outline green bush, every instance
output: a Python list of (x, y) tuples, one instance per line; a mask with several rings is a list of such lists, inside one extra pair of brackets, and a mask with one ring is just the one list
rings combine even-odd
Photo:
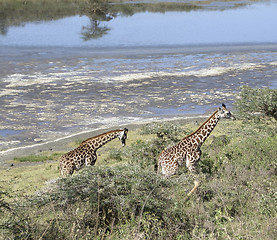
[(244, 118), (250, 119), (257, 118), (264, 116), (273, 117), (277, 122), (277, 90), (275, 89), (263, 88), (252, 88), (248, 86), (243, 86), (238, 96), (238, 98), (235, 103), (235, 106), (238, 112), (238, 114)]
[(141, 132), (142, 135), (153, 134), (155, 134), (158, 138), (165, 139), (169, 139), (174, 142), (178, 141), (179, 139), (180, 134), (184, 134), (188, 132), (186, 131), (185, 131), (180, 127), (182, 126), (169, 122), (152, 122), (154, 123), (147, 124), (142, 127)]
[(161, 123), (153, 122), (155, 123), (148, 124), (142, 127), (141, 131), (141, 135), (148, 135), (153, 134), (157, 137), (146, 140), (138, 140), (134, 143), (127, 147), (123, 154), (130, 164), (134, 164), (138, 165), (144, 169), (153, 167), (156, 163), (158, 157), (162, 150), (169, 146), (174, 144), (181, 139), (180, 135), (184, 136), (187, 132), (182, 129), (180, 125), (174, 124), (169, 122)]
[[(59, 179), (53, 186), (24, 202), (14, 205), (10, 204), (8, 208), (4, 209), (6, 218), (0, 225), (0, 229), (5, 229), (13, 239), (39, 239), (44, 233), (45, 239), (62, 239), (66, 236), (72, 235), (75, 239), (79, 239), (85, 235), (90, 239), (98, 235), (106, 236), (110, 235), (114, 232), (120, 232), (119, 225), (126, 224), (133, 221), (133, 232), (139, 232), (143, 229), (150, 228), (146, 231), (152, 231), (152, 224), (146, 226), (144, 218), (148, 218), (152, 215), (161, 222), (166, 212), (165, 210), (171, 201), (170, 197), (162, 193), (171, 187), (170, 181), (148, 171), (143, 171), (137, 166), (119, 166), (114, 168), (98, 167), (88, 167), (82, 171), (82, 174), (77, 174), (71, 177)], [(17, 222), (21, 222), (18, 232), (14, 227)], [(1, 204), (0, 207), (5, 208), (5, 204)], [(18, 217), (14, 212), (22, 214)], [(46, 220), (51, 217), (50, 221)]]
[(146, 169), (150, 169), (156, 164), (157, 158), (159, 154), (162, 150), (164, 146), (163, 141), (155, 140), (149, 141), (137, 140), (136, 142), (131, 144), (123, 153), (126, 159), (128, 159), (128, 163), (132, 165), (139, 165), (141, 168)]
[(119, 162), (123, 160), (122, 155), (122, 150), (117, 148), (113, 148), (109, 151), (109, 155), (108, 158), (110, 159), (117, 160), (115, 161)]

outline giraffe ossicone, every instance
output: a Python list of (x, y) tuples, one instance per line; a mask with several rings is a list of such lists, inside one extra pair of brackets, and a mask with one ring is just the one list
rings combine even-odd
[(129, 129), (125, 128), (123, 129), (110, 131), (88, 139), (82, 142), (78, 147), (67, 153), (63, 155), (60, 159), (60, 171), (61, 175), (72, 175), (74, 171), (78, 171), (83, 167), (88, 165), (93, 166), (97, 159), (96, 151), (101, 147), (112, 140), (118, 138), (121, 142), (123, 147), (125, 146), (127, 137), (128, 130)]
[[(168, 177), (174, 175), (177, 171), (179, 167), (185, 163), (190, 172), (196, 172), (196, 165), (199, 160), (201, 156), (201, 146), (208, 137), (215, 127), (221, 118), (225, 118), (235, 120), (234, 115), (226, 108), (225, 104), (221, 104), (223, 105), (217, 109), (198, 129), (184, 138), (179, 142), (173, 146), (161, 152), (158, 159), (157, 166), (157, 171), (161, 171), (162, 175)], [(199, 182), (195, 181), (195, 185), (188, 195), (189, 196), (198, 188)]]

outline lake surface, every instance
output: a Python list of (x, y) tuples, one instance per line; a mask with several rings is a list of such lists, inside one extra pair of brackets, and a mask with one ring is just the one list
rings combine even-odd
[(207, 116), (223, 102), (231, 109), (240, 86), (247, 84), (253, 87), (277, 87), (277, 31), (275, 31), (277, 20), (277, 6), (275, 1), (255, 2), (241, 6), (234, 5), (228, 8), (218, 2), (211, 2), (208, 8), (185, 11), (167, 11), (163, 13), (151, 12), (139, 12), (127, 17), (122, 14), (109, 21), (99, 23), (98, 27), (109, 30), (101, 37), (84, 41), (84, 32), (91, 28), (91, 17), (74, 15), (51, 21), (24, 22), (17, 26), (11, 24), (4, 28), (0, 37), (0, 160), (10, 150), (31, 145), (41, 144), (83, 132), (112, 127), (116, 128), (129, 124), (163, 120), (182, 119), (190, 115), (198, 114)]
[(79, 47), (83, 46), (90, 47), (107, 47), (140, 46), (179, 45), (204, 44), (243, 43), (277, 43), (277, 31), (275, 30), (277, 23), (277, 1), (254, 2), (248, 5), (229, 9), (221, 8), (211, 8), (188, 11), (190, 12), (172, 11), (163, 13), (145, 12), (135, 13), (134, 15), (125, 17), (120, 15), (109, 21), (100, 23), (99, 27), (105, 27), (109, 29), (105, 35), (97, 39), (92, 39), (84, 42), (82, 33), (87, 29), (91, 28), (92, 23), (90, 17), (77, 15), (51, 21), (40, 21), (23, 23), (21, 26), (16, 26), (10, 27), (5, 35), (0, 35), (0, 46), (54, 46)]

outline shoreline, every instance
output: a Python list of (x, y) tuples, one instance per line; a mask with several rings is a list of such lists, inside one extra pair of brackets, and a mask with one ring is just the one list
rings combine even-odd
[[(5, 150), (0, 151), (0, 164), (17, 156), (36, 154), (43, 151), (69, 151), (67, 144), (79, 138), (85, 139), (104, 131), (114, 129), (118, 126), (133, 128), (154, 121), (190, 121), (206, 118), (209, 113), (203, 109), (210, 109), (222, 102), (229, 103), (238, 87), (245, 83), (257, 86), (264, 86), (276, 84), (273, 72), (276, 65), (274, 58), (277, 52), (277, 43), (254, 43), (250, 44), (223, 44), (171, 46), (146, 46), (109, 48), (69, 47), (38, 47), (0, 46), (0, 62), (5, 63), (9, 62), (3, 72), (3, 103), (7, 104), (6, 114), (11, 113), (10, 120), (17, 120), (11, 130), (16, 130), (18, 126), (26, 126), (30, 121), (34, 121), (32, 126), (27, 129), (17, 140), (23, 142), (28, 132), (28, 144), (24, 146), (11, 146)], [(42, 136), (49, 131), (49, 124), (53, 125), (51, 131), (56, 134), (49, 140)], [(67, 114), (80, 105), (81, 102), (84, 107), (69, 118)], [(111, 122), (103, 123), (108, 109), (110, 115), (116, 119)], [(142, 121), (138, 119), (133, 119), (124, 123), (122, 116), (129, 116), (133, 118), (141, 117)], [(39, 102), (27, 102), (22, 108), (22, 100), (34, 98)], [(166, 59), (170, 57), (172, 66), (168, 67), (167, 62), (160, 64), (164, 60), (161, 55)], [(58, 135), (60, 126), (65, 128), (63, 138)], [(15, 112), (29, 111), (30, 115), (16, 115)], [(54, 109), (64, 109), (57, 117)], [(94, 116), (99, 113), (99, 117), (93, 120), (85, 116)], [(91, 67), (94, 63), (101, 71), (95, 71)], [(26, 69), (21, 66), (22, 62), (30, 64)], [(192, 106), (199, 107), (196, 111), (190, 112)], [(240, 57), (242, 52), (248, 53), (242, 58)], [(144, 56), (151, 56), (151, 65), (148, 59)], [(72, 134), (67, 128), (75, 128)], [(76, 122), (81, 116), (83, 123)], [(48, 121), (48, 126), (39, 124)], [(12, 92), (4, 96), (7, 89)], [(198, 55), (194, 60), (190, 55)], [(252, 57), (251, 53), (260, 54)], [(168, 74), (163, 74), (165, 67)], [(3, 124), (3, 129), (10, 129)], [(217, 53), (223, 54), (221, 59)], [(14, 69), (20, 73), (15, 75)], [(3, 123), (7, 120), (3, 115)], [(242, 64), (248, 65), (242, 69)], [(35, 143), (35, 138), (41, 142)], [(110, 62), (114, 64), (111, 69)], [(121, 67), (122, 62), (126, 68)], [(261, 75), (261, 70), (266, 76)], [(138, 104), (136, 109), (133, 104)], [(20, 86), (21, 92), (17, 92)], [(110, 80), (105, 83), (104, 79)], [(90, 104), (94, 101), (95, 106)]]
[[(13, 158), (21, 156), (25, 156), (38, 154), (41, 152), (55, 152), (64, 151), (66, 152), (72, 150), (72, 148), (68, 147), (68, 143), (76, 141), (80, 139), (84, 140), (97, 135), (116, 129), (116, 127), (101, 127), (94, 130), (90, 130), (81, 132), (74, 134), (69, 135), (61, 138), (51, 140), (46, 142), (40, 143), (19, 147), (11, 148), (0, 152), (0, 166), (4, 166), (9, 163), (6, 162), (14, 159)], [(136, 122), (120, 126), (120, 128), (128, 128), (129, 131), (137, 129), (141, 127), (146, 124), (153, 122), (176, 122), (183, 124), (195, 121), (203, 121), (210, 116), (208, 115), (200, 115), (197, 114), (193, 115), (189, 115), (185, 117), (181, 117), (171, 120), (167, 118), (157, 120), (153, 119), (142, 123)]]
[(261, 51), (277, 51), (277, 43), (246, 43), (214, 44), (183, 45), (171, 45), (149, 46), (136, 46), (94, 47), (78, 47), (44, 46), (6, 46), (0, 45), (0, 53), (1, 51), (0, 61), (7, 59), (13, 59), (21, 60), (21, 58), (42, 59), (84, 56), (89, 57), (105, 57), (126, 56), (135, 55), (139, 56), (152, 54), (156, 55), (163, 54), (187, 54), (210, 53), (214, 53), (218, 52), (222, 53), (231, 52), (229, 53), (236, 52)]

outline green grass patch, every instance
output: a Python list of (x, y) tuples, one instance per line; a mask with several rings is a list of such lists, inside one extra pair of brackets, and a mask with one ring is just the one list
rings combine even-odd
[(16, 162), (42, 162), (50, 160), (57, 160), (62, 154), (63, 153), (56, 152), (54, 153), (50, 153), (52, 154), (47, 153), (43, 153), (39, 155), (31, 155), (19, 157), (15, 157), (13, 160)]
[(42, 162), (48, 160), (54, 160), (52, 159), (47, 156), (39, 155), (28, 155), (30, 156), (16, 157), (15, 156), (14, 161), (19, 162)]
[(8, 170), (0, 170), (1, 177), (0, 184), (0, 189), (3, 191), (8, 192), (12, 199), (16, 199), (18, 195), (22, 196), (35, 194), (35, 192), (44, 187), (46, 182), (52, 179), (55, 179), (59, 177), (59, 171), (57, 161), (52, 163), (43, 163), (29, 166), (14, 167)]

